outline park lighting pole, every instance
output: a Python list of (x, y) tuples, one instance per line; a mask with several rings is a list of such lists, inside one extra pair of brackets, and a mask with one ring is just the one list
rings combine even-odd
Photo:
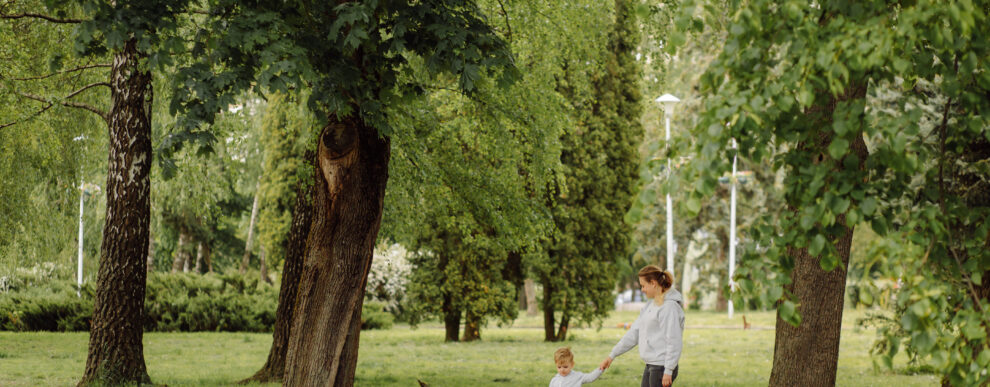
[[(668, 155), (667, 171), (668, 173), (668, 183), (672, 172), (672, 167), (669, 155), (670, 141), (670, 117), (673, 111), (673, 106), (681, 100), (670, 94), (664, 94), (655, 100), (663, 106), (666, 126), (665, 141), (666, 150)], [(666, 196), (666, 224), (667, 252), (666, 261), (667, 271), (673, 274), (674, 270), (674, 253), (672, 203), (671, 197), (668, 189)]]
[(733, 159), (731, 181), (730, 212), (730, 230), (729, 253), (729, 276), (730, 296), (728, 302), (728, 318), (732, 319), (734, 310), (731, 295), (734, 291), (735, 287), (734, 276), (736, 252), (736, 209), (737, 161), (737, 145), (734, 137), (731, 141), (731, 149), (733, 149)]
[[(84, 231), (83, 223), (84, 201), (85, 189), (82, 177), (82, 169), (80, 165), (80, 194), (78, 243), (78, 256), (77, 279), (77, 297), (81, 297), (80, 289), (81, 289), (83, 274), (82, 275), (83, 265), (83, 229)], [(79, 141), (87, 139), (83, 134), (74, 138), (73, 141)]]

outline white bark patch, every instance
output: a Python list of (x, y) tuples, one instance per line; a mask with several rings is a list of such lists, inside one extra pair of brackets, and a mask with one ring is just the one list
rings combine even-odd
[(143, 163), (147, 160), (147, 152), (139, 152), (134, 158), (129, 170), (129, 181), (135, 181), (135, 176), (139, 173)]

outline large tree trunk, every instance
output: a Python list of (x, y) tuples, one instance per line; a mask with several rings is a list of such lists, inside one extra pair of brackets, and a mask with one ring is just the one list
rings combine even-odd
[(249, 266), (253, 239), (253, 230), (254, 230), (257, 218), (260, 192), (260, 179), (256, 188), (256, 193), (253, 201), (251, 217), (249, 222), (249, 226), (245, 249), (244, 255), (243, 255), (239, 271), (241, 274), (245, 274)]
[(465, 313), (465, 325), (463, 334), (462, 341), (467, 342), (480, 340), (480, 319), (476, 316), (470, 313)]
[[(273, 336), (273, 342), (265, 365), (250, 378), (246, 379), (241, 383), (254, 382), (263, 383), (281, 381), (285, 370), (285, 361), (288, 349), (292, 322), (299, 281), (303, 266), (304, 255), (306, 251), (306, 240), (309, 235), (313, 212), (312, 199), (314, 192), (314, 186), (310, 183), (300, 182), (296, 188), (296, 195), (291, 226), (286, 243), (286, 253), (281, 282)], [(311, 160), (314, 156), (311, 151), (305, 159)]]
[[(785, 286), (785, 290), (797, 298), (801, 321), (796, 328), (783, 320), (778, 313), (775, 342), (774, 361), (770, 381), (771, 386), (835, 386), (847, 270), (854, 227), (845, 226), (845, 233), (832, 242), (841, 261), (838, 267), (828, 272), (821, 268), (819, 257), (809, 255), (807, 248), (787, 248), (787, 254), (794, 259), (794, 267), (791, 275), (792, 283)], [(854, 84), (849, 86), (845, 94), (838, 97), (826, 96), (828, 102), (808, 108), (809, 123), (815, 127), (825, 127), (831, 124), (833, 111), (839, 101), (863, 98), (867, 89), (865, 84)], [(869, 156), (860, 127), (851, 144), (851, 150), (859, 159), (858, 168), (862, 168)], [(832, 132), (821, 132), (818, 143), (809, 145), (815, 149), (826, 149), (832, 140)], [(820, 155), (820, 162), (832, 162), (835, 168), (843, 168), (842, 160), (828, 160)], [(845, 214), (837, 214), (836, 225), (846, 225)]]
[(455, 342), (459, 341), (459, 336), (461, 315), (461, 311), (454, 308), (453, 303), (453, 298), (450, 294), (445, 294), (442, 309), (444, 315), (445, 333), (445, 342)]
[(143, 354), (143, 317), (149, 236), (150, 206), (150, 168), (152, 157), (151, 132), (152, 81), (150, 73), (139, 65), (141, 55), (136, 48), (137, 40), (131, 39), (114, 55), (110, 78), (112, 107), (109, 116), (109, 168), (106, 185), (107, 193), (106, 214), (86, 367), (79, 385), (100, 384), (150, 383)]
[[(792, 275), (793, 283), (785, 287), (798, 298), (802, 321), (796, 328), (777, 316), (774, 361), (770, 382), (770, 386), (835, 386), (843, 302), (853, 228), (851, 227), (835, 244), (842, 261), (839, 267), (829, 272), (822, 271), (818, 256), (810, 256), (806, 249), (789, 248), (787, 253), (795, 259), (795, 266)], [(844, 221), (844, 215), (836, 221)]]
[(287, 357), (284, 384), (288, 386), (305, 385), (328, 385), (349, 386), (353, 384), (352, 374), (357, 353), (361, 309), (367, 276), (380, 223), (390, 155), (389, 141), (378, 136), (377, 131), (355, 118), (342, 122), (331, 116), (331, 124), (324, 128), (319, 138), (319, 149), (316, 156), (319, 172), (316, 177), (312, 228), (306, 243), (306, 254), (298, 291)]

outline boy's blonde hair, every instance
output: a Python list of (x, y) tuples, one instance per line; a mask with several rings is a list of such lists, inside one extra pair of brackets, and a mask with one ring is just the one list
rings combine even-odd
[(556, 364), (573, 364), (574, 360), (573, 359), (573, 355), (569, 347), (563, 347), (556, 350), (554, 354), (554, 359)]

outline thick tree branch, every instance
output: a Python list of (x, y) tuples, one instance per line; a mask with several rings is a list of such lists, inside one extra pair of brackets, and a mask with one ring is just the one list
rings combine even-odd
[(109, 68), (112, 66), (109, 64), (95, 64), (89, 65), (81, 66), (71, 69), (64, 70), (49, 74), (41, 76), (30, 77), (22, 78), (9, 78), (12, 80), (22, 81), (35, 80), (45, 79), (53, 76), (66, 73), (80, 71), (85, 70), (93, 68)]
[(19, 14), (9, 14), (11, 15), (4, 14), (0, 15), (0, 19), (12, 19), (31, 18), (42, 19), (53, 23), (64, 24), (76, 24), (84, 22), (80, 19), (62, 19), (46, 15), (41, 14), (27, 13), (21, 13)]

